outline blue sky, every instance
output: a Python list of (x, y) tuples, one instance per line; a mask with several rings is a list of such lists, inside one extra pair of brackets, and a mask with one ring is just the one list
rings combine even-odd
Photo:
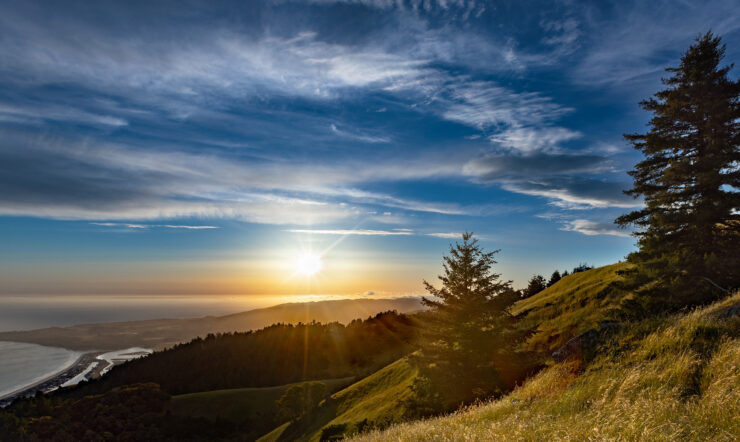
[[(434, 278), (448, 244), (460, 231), (475, 231), (486, 248), (501, 249), (499, 271), (521, 287), (532, 274), (573, 267), (581, 262), (601, 265), (618, 261), (633, 249), (635, 240), (612, 224), (615, 217), (641, 204), (621, 193), (631, 185), (627, 172), (640, 157), (622, 140), (622, 134), (644, 130), (649, 117), (636, 103), (659, 89), (664, 67), (673, 66), (696, 36), (711, 29), (725, 38), (728, 62), (740, 60), (740, 4), (736, 1), (680, 2), (518, 2), (372, 0), (287, 2), (4, 2), (0, 8), (0, 293), (259, 293), (404, 294), (421, 292), (421, 278)], [(307, 248), (324, 254), (324, 277), (287, 285), (279, 276), (285, 260)]]

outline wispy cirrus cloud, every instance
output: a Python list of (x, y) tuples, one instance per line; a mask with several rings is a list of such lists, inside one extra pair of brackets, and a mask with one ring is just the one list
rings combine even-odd
[(527, 195), (542, 197), (550, 199), (552, 205), (563, 209), (578, 210), (613, 207), (618, 208), (632, 208), (641, 206), (642, 202), (623, 194), (622, 190), (630, 186), (625, 183), (582, 177), (552, 177), (539, 180), (523, 180), (516, 182), (509, 182), (502, 184), (504, 188), (510, 191)]
[(129, 223), (107, 222), (92, 222), (89, 224), (105, 227), (121, 227), (129, 229), (135, 229), (139, 230), (141, 229), (162, 228), (173, 229), (196, 230), (206, 230), (219, 229), (219, 226), (203, 225), (181, 225), (159, 224), (133, 224)]
[(543, 126), (541, 127), (511, 127), (489, 136), (489, 140), (505, 148), (524, 153), (537, 152), (547, 152), (551, 151), (556, 152), (561, 150), (561, 143), (576, 139), (582, 136), (580, 132), (562, 127), (555, 127)]
[(331, 124), (330, 127), (331, 131), (338, 136), (352, 140), (354, 140), (366, 143), (388, 143), (391, 141), (390, 137), (377, 136), (360, 133), (349, 132), (345, 130), (338, 128), (336, 124)]
[(615, 224), (606, 223), (583, 219), (576, 219), (565, 222), (565, 223), (561, 230), (577, 232), (588, 236), (603, 235), (607, 235), (625, 237), (631, 237), (631, 232), (618, 228)]
[[(740, 12), (734, 0), (712, 0), (700, 3), (684, 2), (677, 3), (667, 0), (660, 0), (653, 2), (627, 1), (615, 4), (609, 15), (591, 8), (580, 9), (584, 16), (584, 22), (591, 30), (598, 29), (598, 37), (591, 35), (588, 47), (570, 71), (573, 79), (580, 83), (600, 87), (609, 83), (619, 91), (634, 91), (636, 82), (650, 83), (650, 89), (642, 89), (646, 92), (659, 85), (658, 80), (670, 59), (675, 64), (681, 51), (687, 47), (697, 35), (710, 29), (721, 35), (735, 34), (740, 28)], [(616, 21), (620, 26), (608, 26)], [(740, 53), (737, 48), (731, 48), (736, 54)]]
[(29, 124), (42, 123), (46, 121), (56, 121), (88, 124), (96, 126), (103, 126), (120, 127), (127, 126), (128, 122), (123, 118), (84, 111), (73, 107), (66, 107), (57, 105), (29, 106), (5, 104), (0, 103), (0, 122), (31, 123)]
[(440, 232), (436, 233), (428, 233), (425, 235), (439, 238), (452, 239), (460, 239), (462, 236), (462, 234), (458, 232)]
[(482, 129), (499, 125), (523, 125), (537, 123), (554, 119), (573, 110), (557, 104), (551, 98), (535, 93), (526, 93), (516, 92), (489, 81), (464, 81), (447, 87), (447, 91), (451, 101), (443, 113), (444, 118)]
[(294, 233), (318, 235), (356, 236), (405, 236), (414, 235), (413, 231), (407, 229), (391, 230), (356, 229), (288, 229), (287, 232)]
[(27, 136), (9, 131), (0, 131), (5, 142), (0, 147), (0, 161), (8, 168), (0, 177), (4, 192), (0, 193), (0, 214), (40, 216), (69, 219), (140, 219), (192, 217), (234, 218), (252, 222), (275, 224), (314, 224), (359, 217), (368, 212), (367, 205), (393, 208), (409, 211), (445, 214), (463, 214), (467, 211), (457, 204), (415, 200), (358, 189), (358, 185), (372, 181), (415, 179), (453, 173), (460, 165), (430, 163), (428, 167), (410, 169), (391, 159), (386, 163), (377, 163), (369, 167), (361, 161), (348, 160), (339, 164), (314, 163), (308, 168), (305, 162), (277, 163), (173, 151), (152, 151), (121, 144), (93, 144), (50, 137)]

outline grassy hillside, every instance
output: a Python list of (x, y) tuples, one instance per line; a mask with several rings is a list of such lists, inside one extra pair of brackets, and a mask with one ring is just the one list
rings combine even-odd
[[(551, 287), (531, 297), (518, 302), (514, 307), (514, 314), (519, 315), (527, 326), (537, 327), (538, 332), (527, 343), (528, 347), (543, 351), (549, 351), (559, 348), (570, 338), (618, 315), (619, 301), (623, 294), (614, 287), (614, 283), (619, 280), (618, 270), (627, 268), (627, 264), (620, 263), (567, 276)], [(326, 406), (322, 415), (309, 426), (300, 424), (284, 425), (267, 435), (263, 440), (319, 440), (322, 430), (333, 426), (345, 434), (353, 434), (376, 426), (381, 428), (389, 423), (401, 421), (404, 409), (400, 399), (408, 398), (412, 393), (409, 387), (415, 374), (404, 359), (334, 395), (334, 401)], [(368, 426), (357, 425), (367, 418)]]
[[(275, 387), (253, 388), (246, 388), (218, 390), (172, 396), (170, 406), (170, 410), (173, 414), (181, 416), (200, 417), (210, 419), (220, 419), (235, 423), (242, 423), (268, 416), (274, 416), (277, 411), (275, 403), (285, 392), (289, 387), (301, 383), (294, 383)], [(334, 391), (351, 383), (353, 379), (352, 377), (334, 379), (319, 380), (326, 385), (329, 392)]]
[(376, 427), (381, 428), (401, 421), (405, 411), (403, 401), (412, 394), (410, 387), (417, 373), (415, 369), (403, 358), (338, 392), (325, 402), (314, 419), (307, 423), (300, 422), (282, 425), (260, 439), (260, 441), (303, 440), (317, 441), (330, 432), (337, 436), (341, 434), (348, 435), (366, 429)]
[[(712, 305), (692, 312), (625, 325), (605, 340), (596, 357), (586, 361), (574, 359), (549, 367), (504, 398), (443, 417), (397, 425), (383, 432), (372, 432), (357, 439), (363, 441), (395, 440), (400, 441), (428, 440), (431, 433), (439, 440), (737, 440), (740, 436), (740, 357), (740, 293)], [(541, 301), (532, 299), (527, 308), (545, 308)]]
[(601, 322), (614, 320), (619, 317), (619, 309), (620, 301), (629, 294), (624, 293), (615, 287), (615, 283), (621, 278), (616, 272), (629, 268), (629, 263), (619, 263), (569, 275), (563, 278), (554, 285), (531, 297), (517, 302), (512, 310), (514, 314), (523, 318), (526, 324), (537, 329), (538, 333), (531, 338), (528, 343), (530, 350), (551, 351), (560, 347), (573, 336), (595, 327)]

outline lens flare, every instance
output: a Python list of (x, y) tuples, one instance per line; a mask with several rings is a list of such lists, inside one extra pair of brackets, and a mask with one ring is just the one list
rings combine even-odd
[(301, 274), (307, 277), (313, 276), (321, 270), (322, 266), (322, 261), (320, 255), (312, 252), (304, 252), (296, 258), (295, 266), (297, 273)]

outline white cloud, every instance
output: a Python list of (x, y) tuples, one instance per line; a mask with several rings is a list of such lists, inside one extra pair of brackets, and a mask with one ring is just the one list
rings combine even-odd
[[(609, 84), (616, 85), (645, 80), (653, 87), (659, 86), (658, 80), (667, 65), (677, 65), (681, 54), (698, 34), (710, 29), (720, 35), (727, 35), (740, 30), (740, 10), (736, 0), (710, 0), (702, 2), (676, 2), (668, 0), (656, 0), (651, 2), (629, 1), (615, 3), (609, 15), (585, 14), (590, 29), (599, 31), (592, 33), (591, 45), (583, 51), (572, 71), (573, 79), (580, 83), (598, 86)], [(634, 84), (616, 90), (636, 90)], [(645, 87), (645, 92), (654, 92)]]
[(561, 127), (512, 127), (490, 136), (489, 140), (502, 146), (503, 147), (525, 153), (536, 152), (556, 152), (560, 150), (559, 145), (563, 142), (572, 140), (581, 137), (582, 133)]
[(204, 225), (159, 225), (162, 227), (173, 229), (199, 230), (204, 230), (216, 229), (220, 228), (216, 226)]
[(439, 233), (430, 233), (426, 234), (427, 236), (438, 237), (436, 238), (455, 239), (460, 239), (462, 236), (462, 234), (458, 232), (441, 232)]
[(112, 222), (91, 222), (90, 224), (99, 226), (110, 227), (122, 227), (130, 229), (138, 229), (161, 228), (175, 229), (196, 230), (204, 230), (217, 229), (220, 227), (207, 225), (179, 225), (157, 224), (136, 224)]
[(46, 121), (58, 121), (82, 123), (97, 126), (103, 126), (120, 127), (128, 125), (127, 120), (114, 116), (97, 114), (84, 111), (71, 107), (67, 107), (56, 105), (32, 106), (13, 105), (0, 103), (0, 121), (32, 123)]
[(576, 41), (581, 34), (579, 27), (579, 22), (575, 19), (571, 17), (563, 19), (542, 21), (540, 25), (549, 34), (541, 40), (546, 44), (559, 47), (566, 52), (571, 52), (574, 48)]
[(146, 229), (153, 226), (141, 224), (120, 223), (108, 222), (93, 222), (89, 224), (100, 226), (109, 227), (124, 227), (130, 229)]
[(536, 93), (516, 92), (491, 82), (473, 81), (458, 81), (454, 84), (448, 86), (445, 92), (449, 95), (449, 103), (445, 103), (442, 115), (446, 119), (483, 130), (493, 127), (501, 127), (505, 129), (514, 129), (524, 126), (528, 126), (554, 120), (572, 111), (572, 109), (560, 106), (551, 99)]
[(620, 190), (624, 187), (619, 183), (584, 179), (563, 180), (559, 179), (543, 179), (538, 182), (534, 181), (509, 182), (502, 185), (505, 190), (523, 194), (548, 198), (552, 200), (551, 204), (561, 208), (574, 210), (583, 209), (615, 207), (620, 208), (633, 208), (642, 206), (642, 202), (623, 195)]
[(335, 124), (331, 124), (330, 128), (333, 133), (341, 137), (368, 143), (388, 143), (391, 141), (390, 137), (386, 137), (369, 135), (360, 133), (354, 133), (343, 130), (338, 128)]
[(629, 231), (621, 230), (613, 224), (599, 222), (583, 219), (574, 219), (576, 220), (567, 221), (561, 230), (577, 232), (588, 236), (603, 235), (611, 235), (613, 236), (628, 237), (632, 235)]
[(333, 235), (348, 236), (352, 235), (363, 236), (405, 236), (412, 235), (414, 232), (407, 230), (394, 230), (390, 231), (384, 230), (356, 229), (342, 230), (344, 229), (288, 229), (286, 232), (306, 234), (329, 235)]

